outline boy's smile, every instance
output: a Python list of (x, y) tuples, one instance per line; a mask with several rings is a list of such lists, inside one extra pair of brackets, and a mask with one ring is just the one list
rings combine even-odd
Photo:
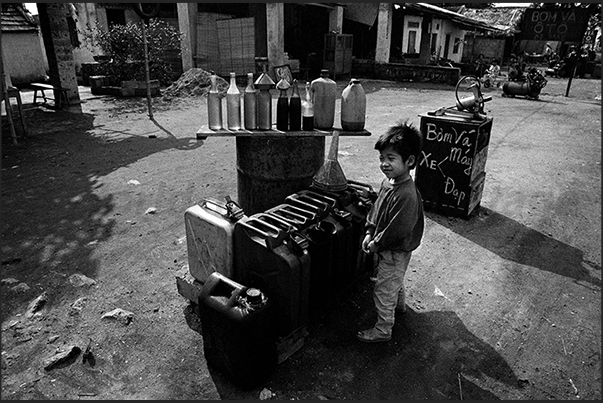
[(388, 147), (381, 151), (379, 159), (380, 161), (380, 169), (388, 179), (392, 179), (396, 182), (407, 180), (410, 175), (410, 170), (409, 166), (413, 161), (414, 157), (410, 156), (407, 161), (403, 161), (402, 156), (391, 147)]

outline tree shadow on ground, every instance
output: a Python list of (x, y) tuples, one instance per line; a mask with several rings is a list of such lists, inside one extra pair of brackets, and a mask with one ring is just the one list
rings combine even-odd
[(585, 266), (600, 271), (600, 267), (594, 267), (592, 263), (585, 261), (583, 252), (579, 249), (559, 241), (538, 231), (531, 229), (520, 223), (487, 208), (479, 207), (478, 213), (471, 214), (467, 219), (452, 219), (432, 211), (425, 212), (428, 218), (501, 257), (506, 260), (533, 267), (580, 281), (584, 281), (599, 286), (601, 282), (600, 278), (594, 277)]
[[(355, 338), (356, 331), (372, 326), (375, 319), (372, 302), (372, 282), (366, 279), (338, 295), (332, 304), (316, 314), (308, 323), (308, 334), (301, 348), (279, 365), (267, 381), (251, 390), (243, 390), (234, 385), (227, 377), (208, 363), (210, 373), (222, 399), (257, 399), (261, 390), (266, 388), (275, 393), (277, 399), (297, 400), (304, 399), (370, 399), (389, 400), (424, 399), (433, 400), (449, 399), (500, 400), (494, 393), (479, 386), (475, 380), (494, 379), (506, 389), (520, 389), (522, 384), (510, 366), (496, 350), (470, 332), (455, 312), (449, 311), (416, 312), (409, 308), (406, 314), (397, 316), (392, 340), (385, 343), (365, 344)], [(190, 327), (198, 332), (203, 324), (192, 327), (189, 320)]]
[(153, 154), (170, 149), (193, 150), (201, 146), (203, 142), (188, 138), (163, 137), (150, 139), (145, 136), (128, 135), (127, 130), (112, 141), (97, 134), (102, 125), (95, 123), (95, 115), (86, 113), (72, 113), (68, 110), (51, 112), (40, 108), (31, 108), (27, 111), (28, 133), (16, 147), (10, 143), (10, 136), (2, 136), (2, 161), (2, 279), (13, 278), (28, 285), (20, 291), (13, 290), (16, 284), (3, 284), (2, 320), (24, 309), (26, 303), (36, 297), (44, 290), (53, 290), (49, 304), (62, 293), (73, 292), (67, 280), (71, 274), (80, 273), (93, 279), (97, 276), (98, 262), (93, 256), (95, 247), (113, 235), (115, 230), (114, 194), (98, 191), (104, 184), (102, 178), (114, 171)]

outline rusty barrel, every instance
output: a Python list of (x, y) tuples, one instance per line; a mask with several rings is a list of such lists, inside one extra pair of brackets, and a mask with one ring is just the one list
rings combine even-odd
[(251, 137), (241, 136), (236, 138), (236, 148), (238, 187), (238, 202), (245, 214), (250, 215), (262, 212), (283, 202), (288, 195), (308, 188), (312, 183), (313, 177), (323, 164), (325, 155), (325, 136), (275, 137)]

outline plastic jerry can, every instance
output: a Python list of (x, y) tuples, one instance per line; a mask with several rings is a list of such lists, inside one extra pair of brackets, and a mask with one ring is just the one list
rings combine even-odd
[(203, 349), (208, 365), (215, 367), (241, 388), (250, 389), (263, 383), (277, 366), (277, 349), (273, 305), (271, 300), (259, 289), (246, 287), (215, 271), (208, 278), (202, 288), (199, 298), (199, 308), (202, 325)]
[(233, 274), (233, 241), (234, 223), (244, 216), (244, 212), (234, 201), (227, 197), (225, 202), (210, 198), (204, 200), (199, 204), (188, 208), (185, 212), (184, 217), (186, 234), (189, 271), (192, 276), (203, 284), (212, 272), (219, 272), (232, 278)]
[(310, 267), (310, 257), (307, 250), (308, 241), (299, 234), (287, 232), (271, 224), (256, 218), (249, 217), (236, 222), (234, 231), (235, 259), (235, 273), (239, 273), (242, 278), (241, 282), (260, 289), (275, 303), (276, 332), (277, 338), (286, 337), (306, 325), (308, 318), (308, 310)]

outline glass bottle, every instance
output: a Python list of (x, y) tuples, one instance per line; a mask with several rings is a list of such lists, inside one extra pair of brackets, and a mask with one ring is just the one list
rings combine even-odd
[(264, 65), (264, 71), (255, 82), (255, 85), (259, 92), (257, 96), (257, 125), (259, 130), (272, 130), (272, 96), (269, 90), (275, 87), (275, 83), (266, 72), (266, 68)]
[(314, 130), (314, 110), (312, 101), (311, 96), (310, 82), (306, 82), (305, 87), (305, 97), (302, 103), (302, 129), (305, 131), (310, 131)]
[(230, 84), (226, 94), (227, 118), (227, 125), (229, 130), (241, 130), (241, 94), (237, 86), (236, 81), (236, 75), (233, 71), (230, 74)]
[(222, 98), (218, 90), (217, 83), (217, 75), (211, 70), (210, 81), (210, 89), (208, 95), (208, 125), (211, 130), (220, 130), (223, 128), (222, 123)]
[(287, 80), (282, 79), (277, 83), (276, 88), (280, 90), (280, 94), (277, 103), (277, 108), (276, 115), (277, 113), (276, 126), (276, 130), (287, 131), (288, 129), (289, 107), (289, 100), (287, 90), (291, 87)]
[(294, 131), (300, 131), (302, 125), (301, 104), (301, 100), (297, 83), (297, 80), (294, 79), (292, 85), (292, 94), (289, 100), (289, 130)]
[(247, 85), (244, 92), (244, 125), (246, 130), (253, 130), (257, 129), (257, 92), (254, 86), (253, 73), (247, 73)]

